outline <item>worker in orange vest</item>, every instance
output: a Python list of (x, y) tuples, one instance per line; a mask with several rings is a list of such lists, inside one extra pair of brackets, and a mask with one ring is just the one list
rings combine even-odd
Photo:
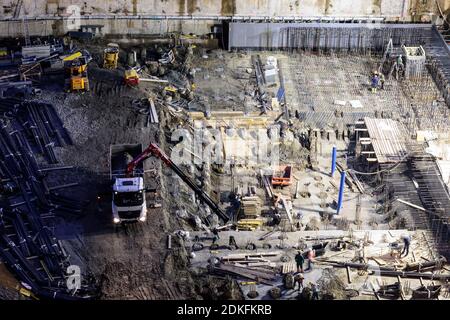
[(315, 250), (314, 250), (311, 248), (309, 248), (307, 252), (308, 266), (307, 270), (312, 270), (313, 264), (311, 263), (315, 262)]

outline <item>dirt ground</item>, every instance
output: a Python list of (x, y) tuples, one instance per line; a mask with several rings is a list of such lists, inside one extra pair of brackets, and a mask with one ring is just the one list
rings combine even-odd
[[(56, 227), (57, 238), (64, 239), (65, 247), (75, 264), (80, 265), (83, 273), (92, 274), (99, 280), (103, 299), (178, 299), (195, 298), (194, 286), (186, 267), (186, 254), (178, 252), (180, 250), (166, 251), (167, 232), (172, 230), (177, 224), (164, 208), (149, 209), (147, 223), (115, 229), (112, 223), (109, 168), (109, 148), (111, 144), (142, 143), (144, 148), (151, 142), (159, 142), (159, 126), (155, 123), (146, 128), (144, 124), (145, 117), (137, 113), (131, 103), (134, 98), (146, 97), (146, 86), (135, 88), (128, 88), (122, 85), (119, 71), (107, 71), (97, 68), (94, 63), (89, 69), (91, 91), (80, 95), (62, 93), (58, 83), (58, 78), (44, 89), (42, 98), (53, 103), (60, 115), (73, 140), (74, 145), (56, 149), (62, 165), (72, 165), (75, 169), (54, 173), (51, 178), (59, 183), (78, 182), (80, 186), (60, 191), (70, 197), (79, 199), (87, 204), (82, 215), (60, 217)], [(160, 160), (150, 159), (145, 162), (146, 184), (161, 189)], [(182, 259), (173, 259), (180, 255)]]
[[(55, 152), (61, 166), (74, 166), (67, 170), (60, 170), (48, 173), (48, 180), (53, 186), (76, 182), (77, 186), (58, 190), (60, 194), (79, 200), (84, 206), (83, 213), (58, 215), (54, 224), (56, 237), (62, 241), (71, 263), (80, 267), (84, 277), (94, 276), (100, 287), (101, 299), (167, 299), (238, 298), (239, 293), (230, 281), (217, 281), (190, 272), (188, 256), (184, 245), (177, 237), (173, 237), (171, 249), (167, 249), (167, 236), (177, 230), (189, 228), (189, 222), (178, 218), (175, 212), (184, 203), (189, 203), (192, 192), (167, 168), (162, 167), (160, 160), (151, 158), (144, 163), (146, 185), (158, 189), (157, 199), (163, 207), (149, 208), (147, 222), (117, 227), (112, 224), (111, 201), (111, 182), (109, 172), (109, 149), (111, 144), (122, 144), (141, 143), (144, 149), (150, 142), (155, 142), (168, 152), (164, 131), (165, 113), (157, 103), (160, 123), (146, 124), (146, 116), (140, 114), (132, 102), (137, 99), (146, 98), (161, 91), (161, 85), (150, 83), (142, 83), (137, 87), (131, 88), (123, 85), (123, 74), (126, 57), (122, 51), (118, 70), (106, 70), (101, 68), (103, 44), (89, 44), (82, 44), (78, 47), (88, 49), (94, 59), (88, 66), (90, 91), (80, 94), (64, 93), (64, 74), (53, 74), (45, 77), (41, 87), (42, 93), (38, 99), (53, 104), (73, 141), (73, 145), (67, 145), (62, 148), (55, 147)], [(207, 69), (214, 66), (214, 61), (224, 58), (219, 56), (211, 56), (209, 63), (205, 63), (205, 74), (212, 73), (220, 80), (221, 71)], [(214, 93), (211, 88), (220, 84), (209, 85), (206, 76), (202, 86), (206, 95)], [(0, 298), (13, 298), (8, 289), (1, 292)], [(198, 207), (194, 204), (187, 209), (192, 212), (199, 211)], [(171, 72), (168, 77), (179, 77)], [(181, 198), (173, 197), (181, 192)], [(195, 59), (205, 59), (197, 55)], [(154, 200), (147, 198), (148, 203)]]
[[(123, 67), (113, 71), (100, 68), (103, 45), (90, 45), (86, 47), (94, 57), (89, 66), (90, 91), (82, 94), (63, 93), (63, 75), (53, 75), (46, 80), (40, 100), (51, 102), (58, 112), (74, 143), (54, 150), (61, 165), (74, 167), (68, 170), (49, 172), (49, 179), (56, 185), (78, 182), (78, 186), (62, 189), (58, 192), (84, 203), (83, 213), (58, 216), (55, 225), (56, 237), (62, 241), (72, 263), (80, 266), (83, 276), (93, 275), (98, 281), (102, 299), (240, 299), (242, 295), (236, 283), (227, 279), (220, 281), (197, 270), (190, 270), (190, 254), (182, 240), (173, 234), (178, 230), (199, 230), (181, 213), (184, 209), (190, 214), (204, 217), (208, 213), (194, 201), (192, 191), (157, 159), (150, 158), (144, 163), (146, 185), (156, 188), (161, 207), (149, 209), (147, 222), (119, 227), (113, 226), (111, 210), (111, 181), (109, 171), (109, 145), (141, 143), (144, 148), (151, 142), (158, 143), (169, 155), (171, 146), (167, 139), (175, 121), (162, 104), (157, 103), (160, 124), (146, 124), (146, 119), (133, 104), (133, 100), (156, 95), (163, 88), (157, 84), (141, 83), (137, 88), (123, 86)], [(260, 110), (254, 95), (254, 81), (247, 70), (251, 68), (250, 54), (197, 50), (191, 63), (196, 66), (196, 100), (186, 108), (190, 111), (206, 111), (205, 106), (209, 105), (211, 110), (256, 111)], [(356, 85), (343, 88), (340, 74), (330, 80), (320, 78), (310, 87), (304, 85), (304, 74), (313, 73), (314, 67), (325, 61), (325, 68), (336, 61), (321, 57), (296, 57), (288, 64), (287, 55), (277, 55), (285, 70), (286, 92), (297, 98), (291, 109), (316, 112), (319, 106), (328, 115), (334, 118), (334, 102), (344, 90), (346, 96), (360, 98), (368, 108), (375, 98), (367, 92), (366, 79), (362, 75), (370, 68), (367, 60), (358, 64), (363, 69), (354, 74), (353, 83), (363, 88), (354, 93)], [(284, 138), (280, 148), (281, 162), (295, 164), (303, 168), (307, 166), (309, 152), (299, 141), (300, 125), (308, 121), (295, 121), (292, 137)], [(322, 279), (333, 298), (342, 298), (344, 274), (328, 274)], [(388, 110), (384, 103), (388, 101), (394, 104), (400, 100), (393, 92), (398, 92), (389, 87), (382, 94), (378, 103)], [(213, 175), (211, 168), (182, 167), (196, 178), (206, 174)], [(258, 184), (251, 173), (245, 173), (240, 184)], [(308, 106), (311, 93), (319, 91), (317, 106)], [(211, 179), (207, 179), (205, 189), (209, 192), (216, 189)], [(232, 187), (219, 180), (225, 176), (217, 176), (223, 191)], [(171, 71), (167, 76), (171, 81), (182, 77)], [(9, 291), (0, 292), (0, 298), (11, 296)], [(338, 69), (344, 75), (351, 67)], [(168, 238), (171, 234), (171, 249), (168, 248)], [(424, 107), (430, 101), (424, 101)], [(121, 55), (121, 62), (126, 58)]]

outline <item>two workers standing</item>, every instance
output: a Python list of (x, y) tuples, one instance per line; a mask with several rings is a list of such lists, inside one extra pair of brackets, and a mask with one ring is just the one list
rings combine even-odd
[[(303, 277), (304, 268), (303, 268), (306, 259), (309, 261), (308, 262), (308, 268), (304, 271), (312, 271), (313, 266), (313, 262), (315, 262), (315, 249), (309, 248), (306, 253), (306, 258), (302, 252), (298, 251), (295, 257), (296, 264), (297, 268), (297, 274), (294, 278), (294, 289), (298, 283), (298, 291), (303, 290), (304, 286), (304, 275)], [(319, 298), (317, 285), (313, 283), (310, 283), (312, 295), (312, 300), (318, 300)]]
[[(374, 71), (372, 72), (371, 83), (371, 89), (372, 93), (376, 93), (378, 88), (379, 89), (384, 89), (385, 78), (384, 74), (380, 71)], [(405, 65), (403, 61), (403, 56), (400, 54), (395, 60), (389, 73), (388, 72), (388, 77), (391, 77), (392, 74), (395, 70), (395, 77), (398, 81), (400, 73), (404, 75), (405, 69)]]
[[(297, 272), (299, 272), (303, 273), (304, 271), (303, 267), (305, 260), (305, 258), (302, 252), (298, 251), (297, 256), (296, 254), (295, 259), (297, 267)], [(311, 248), (310, 247), (307, 251), (306, 257), (308, 261), (308, 268), (305, 270), (312, 270), (313, 264), (312, 264), (315, 260), (315, 250), (314, 250)]]

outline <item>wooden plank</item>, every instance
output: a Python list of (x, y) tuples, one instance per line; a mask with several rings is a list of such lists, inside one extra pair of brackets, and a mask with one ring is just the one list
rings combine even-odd
[(287, 262), (282, 264), (282, 274), (286, 274), (288, 273), (295, 272), (296, 270), (296, 264), (293, 262)]
[(401, 199), (395, 199), (398, 201), (404, 204), (414, 208), (422, 211), (426, 212), (428, 211), (424, 208), (411, 203)]
[(301, 182), (299, 181), (297, 181), (296, 186), (294, 198), (297, 199), (299, 198), (300, 190), (301, 186)]
[(270, 252), (265, 252), (255, 253), (245, 254), (248, 256), (276, 256), (281, 254), (283, 252), (279, 251), (272, 251)]
[(275, 267), (276, 265), (276, 264), (272, 262), (267, 262), (268, 261), (264, 262), (254, 262), (248, 263), (248, 267), (252, 267), (250, 268), (256, 267), (267, 266), (271, 267)]
[(158, 116), (153, 99), (150, 98), (149, 100), (150, 106), (150, 113), (152, 118), (152, 122), (155, 123), (159, 123), (159, 119)]
[(257, 196), (246, 196), (244, 197), (243, 197), (241, 201), (246, 202), (248, 201), (253, 202), (259, 202), (259, 197)]
[[(357, 189), (356, 185), (353, 183), (353, 179), (347, 173), (345, 176), (345, 181), (347, 185), (348, 185), (352, 192), (355, 192)], [(344, 171), (346, 171), (346, 167), (342, 164), (340, 162), (336, 162), (336, 166), (339, 172), (341, 173)]]
[(267, 262), (269, 261), (262, 258), (247, 258), (249, 259), (241, 260), (222, 260), (224, 261), (228, 261), (229, 263), (233, 263), (246, 264), (246, 265), (251, 263), (258, 262)]
[(350, 267), (348, 266), (346, 266), (347, 278), (349, 284), (353, 283), (352, 282), (350, 271)]
[(400, 291), (400, 296), (401, 300), (405, 300), (405, 298), (403, 288), (402, 282), (400, 276), (397, 276), (397, 279), (399, 283)]
[(282, 201), (283, 206), (287, 214), (290, 224), (293, 225), (294, 221), (293, 223), (293, 218), (289, 207), (288, 206), (287, 202), (284, 196), (280, 197)]
[(329, 180), (329, 182), (334, 189), (338, 190), (339, 189), (337, 185), (333, 180)]
[(243, 267), (232, 265), (223, 264), (216, 268), (218, 268), (222, 270), (228, 271), (239, 274), (251, 275), (258, 278), (268, 280), (273, 280), (275, 276), (274, 273), (269, 271), (265, 272), (251, 269), (252, 268)]
[(352, 180), (352, 181), (360, 192), (361, 193), (363, 194), (365, 191), (364, 187), (363, 186), (357, 177), (352, 171), (348, 171), (348, 174), (351, 176)]
[(247, 258), (248, 257), (271, 257), (276, 256), (281, 254), (281, 252), (279, 251), (273, 251), (271, 252), (249, 253), (236, 254), (232, 254), (225, 256), (220, 259), (225, 260), (243, 260)]
[(273, 279), (274, 281), (275, 275), (274, 273), (267, 270), (267, 272), (263, 271), (253, 270), (249, 268), (235, 266), (233, 265), (227, 265), (223, 264), (217, 267), (214, 267), (214, 270), (227, 272), (242, 276), (251, 279), (255, 280), (257, 279), (261, 281), (270, 281), (270, 283)]
[(374, 257), (369, 258), (373, 260), (379, 265), (382, 266), (386, 265), (386, 262), (384, 260)]
[(271, 183), (268, 181), (269, 177), (264, 175), (263, 174), (262, 169), (260, 172), (261, 178), (262, 180), (267, 193), (267, 194), (272, 201), (274, 201), (274, 195)]

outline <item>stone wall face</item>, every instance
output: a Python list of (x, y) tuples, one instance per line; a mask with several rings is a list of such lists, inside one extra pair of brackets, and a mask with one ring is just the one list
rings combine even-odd
[[(74, 6), (79, 6), (81, 14), (142, 15), (257, 15), (272, 16), (295, 15), (311, 15), (315, 16), (326, 15), (351, 16), (380, 15), (397, 17), (410, 16), (414, 13), (437, 12), (435, 0), (294, 0), (105, 0), (101, 1), (83, 0), (24, 0), (20, 15), (34, 16), (63, 15)], [(5, 17), (11, 17), (16, 9), (17, 0), (3, 0), (0, 9), (0, 14)], [(438, 0), (443, 11), (447, 10), (450, 6), (450, 0)]]
[[(19, 13), (16, 7), (18, 0), (3, 0), (0, 9), (0, 29), (3, 35), (20, 35), (22, 29), (18, 22), (1, 22), (6, 19), (26, 17), (49, 18), (49, 21), (29, 21), (30, 35), (46, 35), (54, 32), (63, 33), (67, 31), (65, 27), (66, 22), (53, 20), (56, 18), (69, 16), (75, 12), (85, 18), (92, 17), (93, 19), (82, 19), (81, 24), (95, 24), (104, 25), (103, 32), (107, 34), (156, 34), (174, 31), (180, 31), (186, 33), (204, 34), (210, 32), (211, 26), (218, 22), (213, 20), (196, 20), (195, 17), (216, 16), (258, 16), (275, 17), (310, 16), (359, 17), (363, 16), (384, 17), (389, 20), (416, 21), (430, 21), (439, 10), (434, 0), (113, 0), (94, 1), (90, 0), (24, 0)], [(138, 19), (126, 16), (193, 16), (194, 19), (174, 20), (153, 20), (148, 18)], [(439, 0), (441, 9), (445, 12), (450, 6), (450, 0)], [(96, 16), (107, 17), (112, 19), (95, 19)], [(113, 20), (114, 16), (126, 19)]]

